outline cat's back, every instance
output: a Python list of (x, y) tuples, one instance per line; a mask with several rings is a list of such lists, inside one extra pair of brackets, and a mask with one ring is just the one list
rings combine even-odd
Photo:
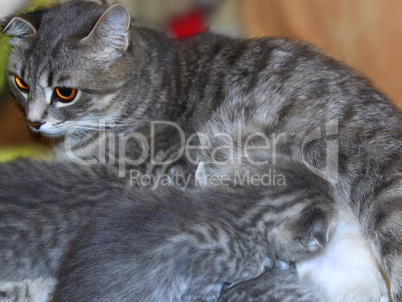
[(354, 105), (370, 94), (380, 103), (396, 109), (384, 95), (374, 88), (370, 81), (358, 72), (341, 62), (323, 53), (317, 48), (305, 42), (274, 37), (270, 37), (254, 39), (235, 39), (211, 33), (205, 33), (192, 38), (176, 42), (189, 71), (197, 80), (208, 80), (207, 85), (224, 88), (220, 96), (230, 100), (239, 99), (249, 103), (256, 99), (264, 99), (266, 106), (269, 101), (273, 102), (281, 97), (287, 97), (294, 100), (301, 99), (305, 109), (315, 98), (321, 101), (324, 96), (328, 99), (337, 98), (341, 106), (355, 99)]
[(333, 122), (347, 129), (345, 143), (352, 136), (356, 142), (368, 139), (361, 129), (366, 128), (366, 132), (376, 132), (380, 125), (387, 136), (395, 136), (395, 133), (402, 133), (402, 115), (396, 106), (365, 77), (345, 64), (326, 55), (313, 46), (303, 42), (278, 38), (266, 38), (247, 40), (238, 40), (211, 34), (204, 34), (180, 43), (189, 68), (199, 87), (203, 87), (201, 98), (213, 108), (208, 120), (201, 123), (200, 132), (210, 134), (213, 138), (214, 133), (226, 133), (228, 129), (234, 129), (238, 120), (254, 131), (268, 134), (277, 133), (286, 133), (287, 141), (285, 145), (302, 143), (309, 133), (319, 126)]
[(202, 66), (202, 70), (198, 70), (198, 72), (208, 72), (213, 69), (222, 68), (215, 71), (225, 78), (229, 77), (242, 76), (246, 80), (252, 80), (246, 77), (251, 75), (276, 74), (285, 75), (291, 72), (295, 73), (302, 72), (306, 75), (312, 73), (313, 70), (302, 69), (307, 65), (311, 68), (318, 68), (322, 71), (331, 71), (333, 78), (344, 76), (358, 76), (350, 68), (336, 60), (325, 55), (320, 50), (309, 44), (301, 41), (275, 37), (269, 37), (249, 39), (238, 39), (208, 32), (186, 39), (173, 42), (179, 50), (189, 70)]

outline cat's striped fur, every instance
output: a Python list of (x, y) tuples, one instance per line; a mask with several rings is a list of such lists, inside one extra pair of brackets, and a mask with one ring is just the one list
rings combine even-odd
[(320, 302), (324, 301), (323, 294), (318, 288), (314, 288), (311, 284), (298, 278), (297, 272), (293, 269), (291, 270), (278, 270), (265, 272), (257, 278), (243, 283), (223, 292), (219, 299), (219, 302), (296, 302)]
[[(240, 120), (249, 132), (260, 132), (266, 135), (284, 134), (277, 139), (277, 150), (300, 162), (305, 162), (321, 169), (326, 168), (327, 143), (336, 139), (338, 174), (334, 196), (340, 206), (345, 205), (359, 224), (359, 234), (389, 280), (394, 301), (401, 300), (402, 258), (402, 207), (401, 203), (402, 179), (402, 116), (400, 111), (366, 79), (343, 64), (322, 54), (312, 47), (303, 43), (274, 38), (251, 40), (236, 40), (207, 33), (187, 40), (174, 42), (154, 31), (130, 26), (130, 19), (125, 9), (119, 4), (110, 8), (88, 2), (74, 1), (60, 7), (11, 21), (5, 31), (12, 36), (12, 49), (9, 66), (11, 90), (26, 109), (28, 118), (46, 122), (38, 132), (50, 136), (63, 136), (72, 126), (76, 126), (76, 136), (71, 141), (75, 155), (90, 156), (87, 152), (97, 152), (97, 132), (90, 131), (99, 118), (108, 117), (116, 122), (116, 128), (135, 123), (139, 120), (173, 120), (190, 132), (194, 129), (204, 133), (226, 132), (235, 137), (235, 126)], [(61, 85), (77, 87), (80, 94), (71, 104), (61, 104), (51, 97), (53, 88)], [(322, 136), (305, 145), (306, 139), (317, 129), (336, 120), (336, 132), (330, 131), (327, 139)], [(31, 87), (30, 94), (22, 94), (14, 84), (14, 75), (21, 77)], [(213, 147), (222, 144), (222, 139), (211, 140)], [(103, 13), (102, 21), (101, 26), (93, 27)], [(114, 24), (113, 28), (107, 26), (108, 22)]]
[[(271, 269), (276, 259), (288, 262), (303, 260), (321, 250), (333, 229), (336, 215), (329, 185), (302, 165), (284, 159), (276, 169), (286, 177), (285, 186), (241, 186), (234, 183), (214, 188), (205, 187), (182, 190), (173, 187), (154, 190), (127, 187), (123, 181), (118, 182), (105, 166), (91, 168), (62, 163), (45, 163), (19, 162), (0, 166), (0, 173), (7, 176), (0, 179), (0, 269), (0, 301), (43, 301), (51, 296), (55, 284), (59, 282), (55, 295), (55, 301), (192, 301), (196, 298), (205, 301), (216, 301), (224, 285), (233, 285), (257, 277), (266, 269)], [(289, 293), (289, 297), (313, 295), (309, 289), (300, 287), (300, 292)], [(256, 167), (256, 171), (275, 168), (271, 166)]]

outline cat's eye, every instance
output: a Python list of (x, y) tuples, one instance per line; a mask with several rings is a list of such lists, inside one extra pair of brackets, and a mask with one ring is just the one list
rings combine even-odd
[(77, 90), (72, 88), (64, 87), (56, 87), (55, 90), (56, 96), (63, 102), (72, 102), (75, 98), (77, 94)]
[(18, 88), (22, 91), (28, 91), (29, 89), (29, 87), (22, 79), (17, 76), (15, 76), (15, 82)]

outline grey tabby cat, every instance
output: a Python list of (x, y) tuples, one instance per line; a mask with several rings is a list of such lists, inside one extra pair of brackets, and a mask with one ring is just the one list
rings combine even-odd
[[(54, 301), (217, 301), (223, 285), (233, 285), (257, 277), (277, 259), (288, 262), (298, 261), (316, 253), (324, 246), (333, 227), (334, 215), (334, 202), (330, 195), (331, 189), (326, 181), (313, 174), (303, 165), (285, 160), (277, 167), (287, 180), (286, 186), (222, 186), (215, 188), (198, 188), (182, 190), (171, 187), (154, 191), (142, 188), (128, 188), (125, 183), (116, 181), (114, 175), (105, 166), (85, 167), (69, 164), (20, 162), (0, 166), (1, 175), (9, 175), (0, 179), (0, 268), (0, 281), (7, 280), (7, 284), (0, 282), (0, 301), (46, 301), (51, 295), (54, 285), (58, 282)], [(299, 285), (299, 290), (286, 295), (290, 297), (315, 297), (314, 292)], [(287, 286), (296, 289), (298, 284)], [(263, 166), (264, 171), (273, 166)]]
[[(228, 139), (214, 138), (215, 133), (225, 132), (241, 146), (246, 144), (246, 135), (237, 136), (237, 127), (242, 124), (247, 134), (258, 132), (268, 136), (280, 134), (275, 141), (277, 150), (298, 162), (303, 162), (322, 170), (328, 168), (330, 179), (335, 185), (333, 197), (338, 203), (338, 226), (331, 244), (320, 257), (298, 266), (298, 273), (318, 283), (333, 301), (377, 301), (388, 293), (384, 276), (389, 279), (393, 301), (402, 300), (402, 230), (401, 226), (402, 208), (402, 160), (400, 154), (402, 143), (402, 116), (400, 111), (366, 79), (341, 63), (322, 54), (312, 47), (303, 43), (274, 38), (254, 40), (236, 40), (207, 33), (182, 41), (171, 41), (157, 32), (132, 26), (128, 12), (122, 4), (108, 7), (88, 2), (74, 1), (60, 7), (12, 19), (4, 30), (11, 38), (12, 49), (9, 67), (9, 82), (14, 95), (27, 111), (28, 122), (33, 130), (50, 137), (64, 137), (73, 128), (76, 136), (69, 137), (58, 148), (57, 157), (67, 159), (97, 157), (104, 140), (103, 133), (92, 129), (102, 117), (114, 121), (116, 131), (125, 134), (126, 122), (130, 128), (138, 121), (172, 121), (190, 132), (197, 131), (212, 136), (210, 148), (226, 145)], [(202, 150), (196, 160), (209, 162), (214, 153), (224, 162), (231, 154), (228, 148), (215, 153), (211, 150)], [(205, 164), (208, 173), (224, 173), (232, 168), (230, 160), (225, 166)], [(150, 173), (159, 168), (164, 173), (175, 168), (170, 165), (158, 167), (145, 161), (144, 172)], [(348, 271), (342, 270), (343, 264), (335, 267), (322, 265), (333, 262), (335, 255), (337, 261), (348, 264)], [(350, 281), (347, 277), (349, 271), (361, 272), (360, 276)], [(352, 244), (346, 244), (352, 237), (359, 241), (359, 248)], [(334, 253), (340, 245), (350, 253)], [(138, 153), (144, 151), (149, 156), (148, 147), (138, 146)], [(326, 138), (319, 130), (327, 125)], [(257, 144), (267, 145), (262, 139)], [(356, 254), (355, 259), (346, 258)]]

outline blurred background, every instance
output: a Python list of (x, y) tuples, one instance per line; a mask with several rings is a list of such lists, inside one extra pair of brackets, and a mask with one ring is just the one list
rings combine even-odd
[[(361, 72), (371, 79), (375, 86), (385, 92), (396, 105), (402, 108), (402, 54), (402, 1), (388, 0), (125, 0), (119, 1), (128, 5), (137, 22), (144, 25), (163, 29), (173, 17), (184, 16), (197, 7), (208, 16), (208, 25), (214, 31), (237, 37), (250, 37), (279, 36), (307, 41), (322, 49), (325, 53), (348, 64)], [(42, 141), (30, 133), (18, 108), (11, 100), (4, 82), (5, 66), (8, 50), (5, 37), (0, 37), (0, 148), (7, 146), (12, 147), (9, 152), (0, 152), (0, 161), (14, 153), (26, 154), (30, 152), (25, 147)], [(0, 0), (0, 18), (16, 13), (54, 4), (58, 0), (39, 0), (28, 2), (24, 0)], [(109, 0), (95, 0), (101, 2), (109, 2)]]

